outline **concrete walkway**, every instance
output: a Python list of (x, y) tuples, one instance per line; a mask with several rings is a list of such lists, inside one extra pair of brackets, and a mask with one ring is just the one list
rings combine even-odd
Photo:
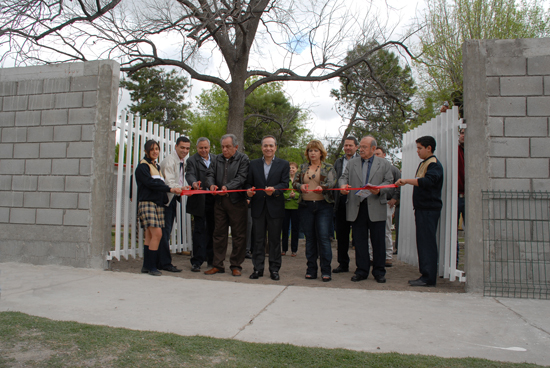
[(434, 355), (445, 357), (476, 357), (502, 361), (550, 364), (550, 301), (486, 298), (479, 295), (356, 290), (307, 287), (262, 285), (142, 275), (57, 266), (38, 266), (14, 263), (0, 263), (0, 311), (18, 311), (55, 320), (73, 321), (139, 330), (150, 330), (187, 335), (201, 335), (253, 342), (282, 343), (314, 347), (343, 348), (371, 352), (392, 352)]

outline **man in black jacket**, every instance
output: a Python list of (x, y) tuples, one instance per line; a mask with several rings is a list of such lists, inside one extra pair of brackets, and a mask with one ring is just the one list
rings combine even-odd
[[(337, 246), (337, 260), (339, 264), (332, 272), (337, 273), (348, 272), (350, 259), (348, 254), (350, 233), (352, 222), (346, 221), (346, 209), (347, 195), (343, 195), (338, 191), (334, 191), (335, 203), (334, 207), (336, 228)], [(348, 162), (354, 157), (358, 157), (357, 152), (359, 144), (356, 138), (352, 136), (347, 136), (344, 141), (344, 149), (345, 155), (337, 159), (334, 164), (337, 175), (338, 181), (344, 172)]]
[[(213, 267), (204, 273), (208, 275), (225, 272), (224, 264), (228, 243), (228, 229), (231, 225), (232, 237), (232, 252), (230, 258), (230, 266), (233, 276), (241, 276), (242, 264), (245, 258), (246, 248), (247, 213), (248, 209), (245, 192), (219, 194), (215, 200), (214, 210), (215, 228), (213, 236), (213, 246), (214, 250)], [(249, 159), (247, 155), (238, 151), (238, 144), (236, 136), (232, 134), (227, 134), (221, 137), (222, 153), (215, 157), (207, 171), (207, 184), (211, 191), (244, 189), (249, 169)]]
[[(192, 238), (193, 242), (193, 256), (190, 260), (192, 265), (191, 272), (199, 272), (202, 263), (206, 261), (210, 266), (213, 261), (213, 240), (212, 236), (215, 228), (214, 213), (214, 195), (206, 194), (188, 196), (186, 209), (188, 213), (194, 216), (194, 225)], [(208, 190), (206, 174), (207, 170), (216, 157), (210, 153), (210, 141), (206, 137), (202, 137), (197, 140), (197, 153), (190, 157), (187, 162), (186, 171), (186, 181), (196, 190)]]
[[(281, 264), (281, 249), (280, 240), (282, 223), (285, 215), (285, 202), (282, 190), (288, 188), (290, 167), (288, 161), (274, 157), (277, 149), (277, 143), (275, 137), (270, 135), (263, 138), (261, 142), (263, 157), (250, 161), (248, 177), (246, 186), (250, 189), (247, 194), (251, 199), (251, 211), (253, 222), (253, 228), (252, 241), (254, 242), (252, 260), (254, 267), (254, 272), (250, 275), (250, 279), (257, 279), (263, 275), (264, 271), (265, 255), (264, 244), (267, 230), (268, 236), (270, 277), (274, 280), (280, 280), (279, 271)], [(255, 188), (265, 189), (265, 191), (254, 191)]]
[[(395, 189), (387, 193), (387, 197), (388, 213), (386, 221), (386, 260), (385, 267), (392, 267), (393, 263), (393, 244), (391, 228), (394, 210), (397, 216), (398, 214), (395, 207), (399, 205), (400, 195), (400, 188), (395, 188)], [(391, 171), (393, 178), (393, 182), (395, 182), (401, 178), (401, 173), (399, 169), (393, 165), (391, 165)], [(375, 155), (386, 160), (386, 149), (379, 145), (375, 151)], [(396, 235), (398, 232), (398, 221), (396, 218)], [(372, 246), (370, 249), (372, 259)]]

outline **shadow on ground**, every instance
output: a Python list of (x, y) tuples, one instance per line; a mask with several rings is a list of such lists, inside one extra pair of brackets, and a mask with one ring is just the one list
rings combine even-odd
[[(173, 265), (183, 270), (180, 274), (163, 271), (163, 277), (180, 277), (188, 279), (200, 279), (218, 281), (231, 281), (235, 282), (273, 285), (341, 288), (375, 290), (412, 291), (439, 293), (461, 293), (465, 292), (464, 284), (457, 281), (453, 282), (439, 277), (437, 287), (412, 287), (408, 285), (408, 280), (419, 278), (418, 268), (395, 259), (393, 261), (393, 266), (387, 269), (386, 277), (388, 281), (384, 284), (378, 284), (371, 276), (366, 280), (355, 282), (351, 281), (352, 272), (336, 274), (332, 274), (332, 282), (322, 282), (320, 278), (313, 280), (305, 280), (306, 262), (304, 240), (300, 240), (298, 252), (296, 257), (291, 257), (290, 252), (283, 256), (282, 265), (280, 272), (280, 281), (272, 281), (268, 275), (256, 280), (250, 280), (249, 276), (253, 271), (253, 266), (250, 259), (246, 259), (242, 266), (242, 277), (233, 277), (229, 271), (229, 254), (232, 246), (228, 246), (228, 255), (226, 259), (226, 274), (204, 275), (203, 271), (208, 269), (204, 263), (200, 272), (196, 273), (191, 272), (190, 255), (172, 254)], [(114, 260), (110, 262), (110, 270), (117, 272), (141, 273), (142, 259), (132, 259), (128, 260)], [(338, 264), (336, 258), (336, 241), (332, 241), (333, 258), (332, 265), (334, 269)], [(355, 265), (355, 252), (350, 248), (351, 267)], [(266, 256), (266, 271), (269, 260)], [(145, 273), (142, 277), (151, 277)]]

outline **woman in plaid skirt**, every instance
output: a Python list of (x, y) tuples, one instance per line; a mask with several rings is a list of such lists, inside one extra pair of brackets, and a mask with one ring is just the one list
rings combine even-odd
[(144, 261), (142, 269), (142, 273), (148, 273), (154, 276), (160, 276), (161, 272), (156, 267), (158, 255), (158, 249), (162, 234), (162, 229), (165, 225), (164, 218), (164, 206), (168, 201), (167, 192), (181, 195), (181, 189), (177, 188), (171, 188), (165, 183), (157, 161), (160, 153), (160, 148), (157, 142), (153, 140), (150, 140), (145, 143), (145, 156), (140, 162), (135, 171), (135, 176), (138, 189), (138, 215), (141, 225), (145, 230), (144, 255)]

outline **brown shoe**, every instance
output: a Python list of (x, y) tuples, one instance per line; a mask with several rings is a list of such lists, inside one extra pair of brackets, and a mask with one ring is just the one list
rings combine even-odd
[(385, 263), (385, 267), (392, 267), (392, 260), (390, 259), (386, 259)]
[(218, 273), (224, 273), (225, 271), (226, 270), (215, 268), (217, 267), (212, 267), (211, 269), (204, 272), (204, 274), (208, 275), (212, 275)]
[(235, 276), (241, 276), (241, 271), (239, 269), (235, 268), (233, 269), (232, 270), (232, 275)]

